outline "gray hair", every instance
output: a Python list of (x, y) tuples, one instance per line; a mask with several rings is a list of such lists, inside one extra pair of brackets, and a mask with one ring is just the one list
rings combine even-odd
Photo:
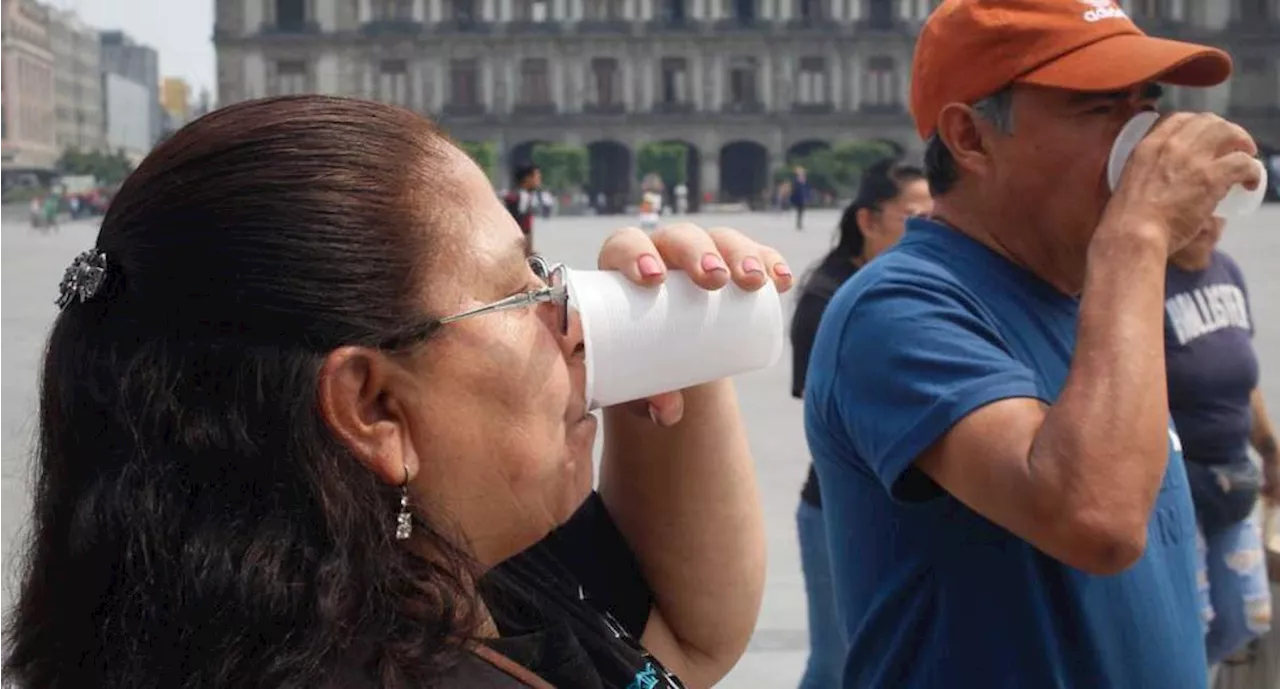
[[(931, 193), (936, 196), (944, 193), (952, 187), (958, 178), (958, 170), (953, 156), (936, 132), (927, 139), (924, 157), (924, 166)], [(1010, 134), (1013, 130), (1012, 103), (1012, 89), (1007, 87), (972, 104), (972, 108), (980, 117), (989, 122), (1000, 132)]]

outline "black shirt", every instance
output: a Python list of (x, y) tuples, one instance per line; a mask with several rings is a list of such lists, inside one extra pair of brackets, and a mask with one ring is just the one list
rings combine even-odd
[[(791, 324), (790, 334), (793, 352), (792, 397), (803, 399), (804, 384), (811, 352), (822, 314), (837, 290), (858, 269), (847, 258), (828, 255), (805, 280)], [(802, 500), (816, 506), (822, 505), (817, 475), (811, 463), (807, 480), (802, 489)]]
[(597, 493), (593, 492), (567, 523), (530, 548), (488, 571), (480, 584), (484, 599), (502, 637), (486, 644), (555, 686), (564, 689), (596, 689), (665, 686), (645, 683), (646, 678), (660, 678), (664, 670), (637, 642), (647, 623), (654, 598), (639, 569), (639, 565)]

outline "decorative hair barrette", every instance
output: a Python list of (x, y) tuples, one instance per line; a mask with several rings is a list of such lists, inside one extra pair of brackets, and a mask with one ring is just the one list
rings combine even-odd
[(102, 286), (107, 276), (107, 255), (100, 250), (96, 248), (80, 253), (66, 270), (59, 286), (59, 296), (56, 302), (60, 309), (64, 309), (76, 300), (84, 302), (94, 297)]

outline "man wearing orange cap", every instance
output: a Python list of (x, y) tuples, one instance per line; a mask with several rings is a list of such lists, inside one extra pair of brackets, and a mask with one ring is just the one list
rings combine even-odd
[(1154, 108), (1160, 82), (1202, 87), (1223, 82), (1232, 70), (1229, 56), (1215, 49), (1147, 37), (1117, 7), (1106, 0), (945, 0), (921, 30), (913, 65), (911, 107), (922, 139), (935, 209), (932, 218), (911, 220), (905, 238), (848, 282), (828, 306), (813, 350), (806, 387), (806, 430), (821, 484), (839, 607), (851, 642), (843, 685), (852, 688), (1203, 688), (1208, 677), (1196, 581), (1195, 520), (1177, 437), (1169, 423), (1163, 352), (1165, 259), (1193, 238), (1232, 183), (1256, 184), (1253, 141), (1243, 130), (1212, 115), (1170, 115), (1137, 147), (1114, 195), (1109, 192), (1104, 169), (1112, 141), (1134, 113)]

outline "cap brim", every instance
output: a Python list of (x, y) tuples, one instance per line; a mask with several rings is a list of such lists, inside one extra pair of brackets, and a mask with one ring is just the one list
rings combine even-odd
[(1020, 83), (1088, 92), (1116, 91), (1147, 82), (1157, 82), (1183, 86), (1207, 87), (1222, 83), (1230, 77), (1232, 70), (1231, 56), (1221, 50), (1206, 46), (1157, 38), (1141, 34), (1122, 34), (1108, 37), (1077, 49), (1016, 79)]

